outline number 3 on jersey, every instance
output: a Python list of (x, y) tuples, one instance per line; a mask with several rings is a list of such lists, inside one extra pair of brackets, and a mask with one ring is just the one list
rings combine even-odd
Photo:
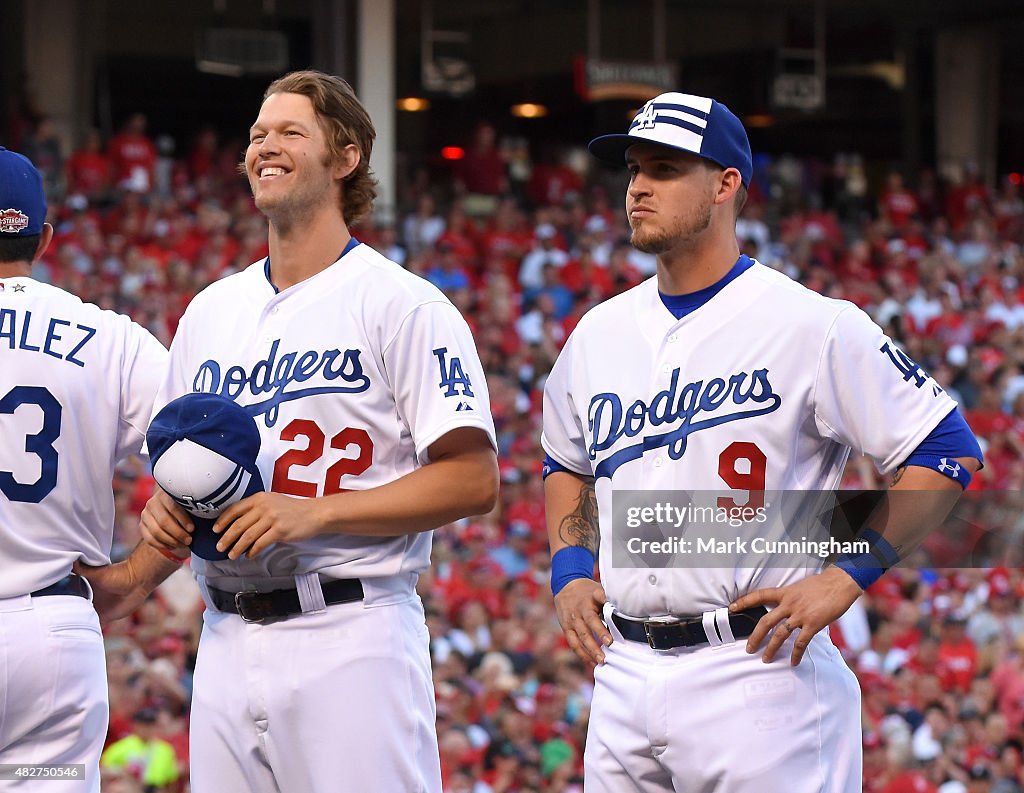
[(319, 484), (293, 477), (290, 470), (294, 467), (309, 467), (323, 456), (327, 439), (326, 435), (316, 422), (308, 419), (294, 419), (281, 431), (281, 440), (291, 442), (303, 437), (307, 441), (305, 448), (291, 449), (279, 457), (275, 464), (271, 490), (279, 493), (310, 498), (342, 492), (341, 480), (344, 475), (356, 476), (366, 471), (372, 465), (373, 449), (372, 440), (366, 430), (357, 428), (344, 428), (330, 439), (330, 448), (346, 452), (352, 447), (356, 447), (356, 456), (345, 456), (338, 460), (327, 469), (321, 494)]
[(53, 444), (61, 434), (62, 406), (47, 388), (36, 386), (15, 386), (0, 401), (0, 415), (13, 415), (17, 409), (25, 405), (35, 405), (41, 410), (43, 421), (39, 432), (25, 435), (24, 451), (39, 458), (40, 472), (35, 482), (27, 483), (17, 482), (12, 471), (0, 470), (0, 491), (11, 501), (29, 503), (39, 503), (57, 486), (58, 454)]

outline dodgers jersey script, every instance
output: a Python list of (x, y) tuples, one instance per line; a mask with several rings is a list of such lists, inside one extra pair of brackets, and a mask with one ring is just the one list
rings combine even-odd
[[(487, 389), (471, 332), (456, 308), (430, 283), (406, 271), (367, 246), (352, 242), (335, 265), (277, 294), (269, 279), (266, 259), (211, 285), (191, 301), (172, 344), (169, 378), (157, 401), (157, 409), (181, 394), (196, 391), (218, 393), (244, 406), (255, 419), (263, 440), (257, 463), (268, 491), (309, 498), (386, 484), (426, 463), (428, 446), (458, 427), (477, 427), (495, 439)], [(318, 570), (334, 577), (375, 577), (419, 572), (429, 565), (431, 532), (392, 538), (368, 538), (334, 533), (294, 543), (277, 543), (255, 559), (215, 562), (193, 557), (194, 571), (215, 583), (220, 576), (285, 577)]]
[(728, 605), (733, 599), (754, 589), (794, 583), (815, 570), (765, 566), (753, 568), (628, 569), (612, 566), (612, 490), (715, 491), (833, 491), (852, 449), (870, 456), (883, 473), (893, 472), (956, 404), (861, 311), (851, 303), (822, 297), (769, 268), (741, 257), (748, 268), (700, 307), (677, 321), (661, 301), (655, 277), (591, 310), (570, 336), (545, 386), (543, 448), (553, 459), (573, 472), (595, 477), (601, 527), (600, 572), (609, 600), (622, 613), (634, 615), (695, 615)]
[(167, 350), (147, 331), (124, 316), (98, 308), (61, 289), (26, 277), (0, 279), (0, 439), (0, 571), (0, 598), (20, 596), (49, 585), (66, 575), (78, 558), (93, 566), (108, 563), (113, 531), (114, 505), (111, 482), (116, 461), (141, 449), (155, 394), (164, 376)]

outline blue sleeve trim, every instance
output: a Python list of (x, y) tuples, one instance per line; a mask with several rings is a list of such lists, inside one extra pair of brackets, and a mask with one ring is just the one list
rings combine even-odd
[(546, 479), (549, 474), (556, 472), (563, 472), (578, 475), (578, 474), (570, 469), (554, 460), (550, 455), (546, 454), (543, 461), (542, 478)]
[(983, 456), (979, 443), (958, 409), (954, 408), (919, 445), (902, 465), (914, 465), (935, 470), (960, 484), (964, 490), (968, 487), (972, 477), (971, 472), (955, 462), (955, 458), (974, 457), (983, 465)]

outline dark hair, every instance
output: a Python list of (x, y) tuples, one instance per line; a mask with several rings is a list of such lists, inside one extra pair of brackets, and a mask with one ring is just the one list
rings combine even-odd
[(42, 235), (32, 235), (5, 237), (0, 237), (0, 263), (26, 262), (32, 263)]
[(735, 198), (734, 213), (735, 218), (739, 217), (747, 201), (748, 193), (748, 189), (741, 184), (737, 191)]
[(304, 70), (290, 73), (272, 82), (264, 95), (264, 100), (274, 93), (293, 93), (305, 96), (312, 102), (318, 120), (326, 133), (328, 150), (333, 160), (338, 159), (346, 146), (354, 144), (360, 152), (360, 163), (346, 178), (341, 198), (341, 208), (346, 225), (354, 224), (371, 212), (376, 195), (376, 181), (369, 166), (375, 131), (372, 121), (349, 83), (340, 77), (313, 70)]

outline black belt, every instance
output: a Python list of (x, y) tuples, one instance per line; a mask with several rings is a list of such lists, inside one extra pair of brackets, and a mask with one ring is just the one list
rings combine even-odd
[[(284, 618), (302, 613), (299, 596), (296, 589), (282, 589), (265, 592), (245, 591), (236, 593), (224, 591), (211, 587), (207, 587), (212, 603), (219, 611), (237, 614), (246, 622), (258, 623), (273, 618)], [(333, 579), (322, 581), (321, 586), (326, 606), (362, 600), (364, 596), (362, 585), (359, 579)]]
[(90, 595), (90, 588), (83, 576), (72, 573), (52, 584), (29, 594), (33, 597), (58, 595), (71, 596), (75, 596), (89, 599)]
[[(702, 617), (683, 619), (672, 622), (632, 619), (613, 612), (612, 620), (624, 638), (633, 641), (644, 643), (656, 650), (666, 650), (681, 647), (692, 647), (709, 643), (704, 629)], [(748, 637), (753, 631), (759, 619), (768, 612), (764, 607), (755, 607), (729, 615), (729, 623), (734, 636), (738, 638)]]

